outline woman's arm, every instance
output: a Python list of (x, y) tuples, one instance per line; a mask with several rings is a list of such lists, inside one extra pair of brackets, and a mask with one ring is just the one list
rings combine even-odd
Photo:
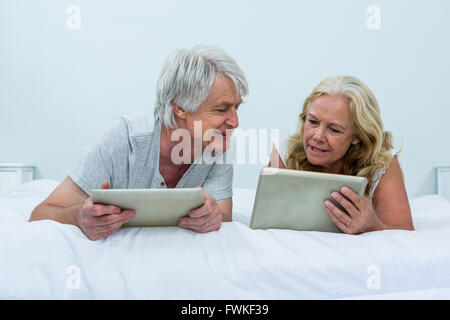
[(395, 155), (385, 173), (381, 178), (375, 191), (372, 200), (373, 206), (378, 217), (385, 226), (385, 229), (397, 229), (414, 230), (410, 207), (401, 169), (396, 156)]
[(286, 167), (278, 151), (274, 146), (273, 148), (270, 157), (270, 162), (269, 160), (268, 167), (270, 167), (286, 169)]
[(346, 212), (343, 211), (330, 201), (326, 199), (325, 204), (328, 215), (333, 222), (344, 232), (348, 234), (358, 234), (366, 232), (393, 229), (414, 230), (409, 204), (403, 180), (402, 172), (397, 159), (394, 157), (385, 173), (380, 180), (373, 196), (372, 206), (368, 198), (362, 197), (349, 188), (344, 187), (340, 189), (340, 192), (334, 192), (330, 195), (344, 208)]

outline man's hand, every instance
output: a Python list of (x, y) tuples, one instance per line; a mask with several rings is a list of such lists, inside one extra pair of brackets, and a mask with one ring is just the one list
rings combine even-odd
[(218, 205), (216, 199), (204, 191), (205, 202), (202, 206), (189, 212), (188, 216), (181, 218), (178, 225), (180, 227), (192, 230), (200, 233), (204, 233), (220, 229), (222, 222), (222, 209)]
[[(122, 210), (118, 207), (109, 205), (94, 204), (91, 198), (89, 196), (86, 200), (78, 215), (78, 226), (90, 240), (98, 240), (114, 233), (126, 222), (132, 219), (136, 214), (134, 210)], [(101, 189), (109, 189), (109, 182), (106, 181), (102, 183)]]

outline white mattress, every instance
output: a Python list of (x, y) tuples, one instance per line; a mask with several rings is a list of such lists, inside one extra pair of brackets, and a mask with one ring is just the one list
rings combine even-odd
[(416, 231), (391, 230), (368, 233), (356, 236), (341, 234), (279, 230), (253, 230), (248, 227), (256, 190), (234, 189), (234, 222), (224, 223), (219, 231), (201, 234), (175, 227), (163, 228), (134, 228), (122, 229), (106, 239), (91, 241), (75, 226), (48, 221), (26, 222), (32, 209), (56, 187), (57, 182), (50, 180), (36, 180), (21, 186), (0, 200), (0, 299), (7, 299), (408, 299), (450, 299), (450, 203), (436, 194), (410, 200)]

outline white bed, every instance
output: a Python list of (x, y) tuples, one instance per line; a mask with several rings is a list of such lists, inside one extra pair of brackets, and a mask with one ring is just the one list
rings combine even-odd
[(246, 299), (450, 299), (450, 203), (439, 195), (424, 196), (410, 200), (416, 231), (383, 231), (354, 236), (342, 234), (280, 230), (252, 230), (248, 226), (256, 190), (234, 189), (234, 222), (224, 224), (219, 231), (206, 234), (199, 234), (175, 227), (165, 228), (134, 228), (122, 229), (108, 238), (94, 242), (87, 239), (77, 227), (49, 221), (27, 222), (32, 209), (56, 187), (57, 182), (50, 180), (35, 180), (19, 187), (0, 200), (0, 299)]

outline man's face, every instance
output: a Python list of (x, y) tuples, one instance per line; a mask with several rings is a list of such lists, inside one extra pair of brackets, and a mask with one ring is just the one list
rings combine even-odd
[[(239, 124), (238, 119), (237, 110), (242, 101), (240, 94), (237, 91), (232, 81), (227, 77), (222, 75), (218, 75), (208, 96), (200, 106), (197, 112), (193, 113), (187, 113), (185, 123), (186, 127), (194, 138), (194, 145), (202, 145), (202, 153), (209, 144), (209, 149), (213, 149), (218, 152), (222, 152), (228, 150), (232, 132)], [(201, 125), (201, 130), (197, 127), (200, 123)]]

